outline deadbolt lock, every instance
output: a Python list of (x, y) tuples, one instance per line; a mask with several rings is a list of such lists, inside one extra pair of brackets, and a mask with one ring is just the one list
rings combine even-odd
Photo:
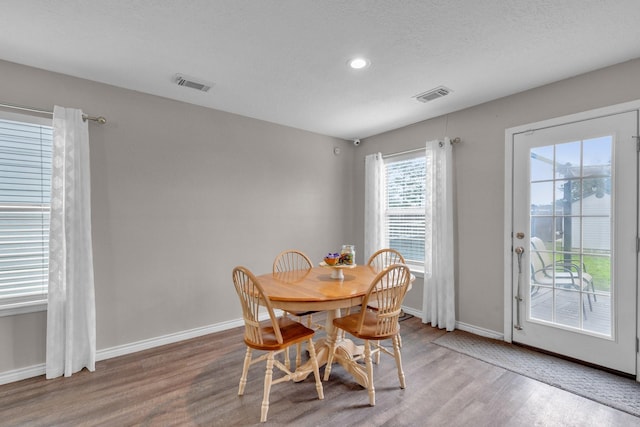
[(516, 234), (516, 238), (519, 239), (524, 239), (525, 235), (523, 232), (517, 232)]

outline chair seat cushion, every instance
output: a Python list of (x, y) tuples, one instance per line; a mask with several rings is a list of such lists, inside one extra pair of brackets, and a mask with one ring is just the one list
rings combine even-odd
[[(534, 286), (537, 285), (546, 285), (550, 286), (554, 285), (558, 287), (579, 289), (580, 288), (579, 284), (582, 284), (582, 288), (587, 291), (590, 284), (591, 276), (584, 273), (582, 283), (576, 275), (573, 276), (573, 278), (567, 273), (563, 273), (561, 274), (556, 274), (555, 278), (553, 277), (548, 277), (540, 275), (534, 277), (531, 284)], [(589, 276), (588, 278), (585, 276)]]
[(278, 323), (283, 340), (282, 344), (278, 343), (271, 321), (267, 320), (260, 323), (263, 339), (262, 343), (253, 342), (245, 336), (244, 340), (247, 346), (256, 349), (270, 351), (283, 349), (291, 345), (309, 339), (316, 332), (300, 323), (284, 317), (278, 318)]
[(381, 335), (376, 333), (376, 326), (377, 318), (375, 313), (368, 310), (365, 312), (365, 316), (362, 331), (358, 333), (358, 324), (361, 314), (358, 312), (342, 317), (334, 319), (333, 322), (334, 326), (344, 330), (354, 336), (361, 339), (376, 340), (386, 339), (396, 335), (399, 331), (399, 326), (396, 322), (396, 328), (390, 333)]
[[(572, 278), (577, 281), (579, 277), (578, 273), (573, 272), (569, 272), (559, 271), (556, 270), (555, 275), (556, 279), (562, 279), (569, 280), (569, 282)], [(591, 275), (583, 272), (582, 275), (582, 280), (589, 283), (590, 285), (593, 280), (593, 279)]]

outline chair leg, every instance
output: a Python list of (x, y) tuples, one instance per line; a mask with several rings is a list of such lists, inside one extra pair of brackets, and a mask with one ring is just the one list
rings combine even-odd
[(284, 364), (287, 369), (290, 369), (290, 362), (289, 347), (288, 347), (284, 350), (283, 354), (284, 360)]
[[(283, 351), (284, 364), (287, 369), (289, 369), (291, 368), (290, 364), (290, 360), (289, 347), (288, 347)], [(288, 318), (287, 312), (284, 312), (283, 314), (283, 318)]]
[[(348, 306), (345, 310), (345, 314), (343, 315), (341, 314), (342, 317), (350, 315), (351, 308), (349, 307)], [(340, 332), (340, 339), (343, 340), (345, 339), (346, 335), (346, 331), (342, 330)]]
[(365, 340), (364, 345), (364, 352), (365, 362), (367, 377), (367, 387), (369, 396), (369, 400), (370, 406), (375, 406), (375, 391), (373, 379), (373, 367), (371, 353), (371, 346), (369, 340)]
[(375, 363), (378, 364), (380, 363), (380, 358), (381, 348), (382, 346), (380, 341), (376, 341), (375, 343), (376, 351), (375, 359)]
[(312, 339), (308, 339), (308, 347), (310, 358), (311, 359), (314, 372), (314, 375), (316, 384), (316, 388), (318, 395), (319, 400), (324, 400), (323, 388), (320, 377), (319, 371), (319, 367), (314, 346)]
[(327, 342), (329, 349), (328, 358), (325, 366), (324, 377), (324, 381), (327, 381), (329, 378), (336, 348), (336, 344), (337, 336), (339, 332), (338, 328), (334, 327), (332, 333), (327, 335)]
[[(589, 292), (589, 284), (588, 280), (583, 282), (587, 284), (582, 288), (582, 290), (586, 289), (587, 297), (590, 310), (591, 311), (593, 311), (592, 301), (591, 299), (591, 295)], [(584, 308), (584, 303), (583, 301), (583, 307), (584, 317), (586, 320), (586, 311)], [(594, 291), (593, 283), (591, 283), (592, 291)], [(595, 302), (595, 292), (593, 295)]]
[(301, 343), (297, 343), (296, 346), (296, 361), (295, 366), (296, 368), (300, 367), (301, 363), (302, 344)]
[[(296, 346), (296, 362), (295, 366), (297, 370), (301, 365), (302, 355), (302, 343), (297, 343)], [(307, 318), (307, 327), (311, 329), (312, 329), (312, 315), (308, 315)], [(302, 317), (300, 317), (297, 319), (299, 323), (302, 323)], [(287, 354), (288, 352), (288, 347), (287, 349)]]
[(247, 350), (245, 356), (242, 373), (239, 385), (238, 395), (243, 395), (247, 380), (248, 371), (251, 363), (252, 351), (251, 347), (247, 347)]
[(261, 410), (261, 422), (267, 422), (267, 415), (269, 407), (269, 398), (270, 390), (272, 382), (273, 374), (274, 356), (274, 352), (269, 352), (268, 356), (264, 382), (264, 392)]
[(405, 382), (405, 378), (402, 366), (400, 347), (399, 340), (400, 342), (399, 333), (393, 337), (394, 356), (396, 363), (398, 373), (398, 377), (400, 382), (400, 386), (403, 390), (406, 386)]
[[(590, 310), (591, 311), (593, 311), (592, 301), (591, 297), (593, 296), (593, 301), (595, 302), (597, 301), (595, 293), (595, 288), (592, 280), (591, 282), (584, 280), (585, 285), (584, 288), (586, 289), (587, 293), (588, 302)], [(588, 293), (590, 292), (589, 288), (591, 288), (592, 293)]]

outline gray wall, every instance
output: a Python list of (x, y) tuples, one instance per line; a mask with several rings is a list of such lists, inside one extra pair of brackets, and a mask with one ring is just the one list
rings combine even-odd
[[(269, 271), (273, 258), (279, 250), (297, 246), (315, 259), (347, 242), (363, 248), (364, 155), (378, 151), (390, 153), (423, 146), (426, 140), (451, 136), (461, 136), (463, 143), (455, 147), (457, 206), (456, 308), (458, 321), (497, 332), (503, 331), (503, 315), (504, 131), (509, 127), (640, 98), (640, 60), (635, 60), (366, 139), (356, 148), (344, 141), (96, 83), (0, 61), (0, 102), (46, 108), (58, 105), (82, 108), (87, 114), (107, 116), (109, 122), (105, 126), (90, 125), (98, 349), (105, 349), (239, 318), (240, 313), (230, 279), (231, 268), (240, 263), (257, 272)], [(0, 373), (44, 363), (46, 315), (42, 312), (0, 318)], [(422, 282), (417, 280), (406, 303), (417, 310), (421, 308)], [(341, 156), (333, 156), (334, 145), (342, 148)], [(359, 250), (356, 262), (363, 261)]]
[[(463, 323), (501, 333), (503, 332), (503, 269), (505, 130), (510, 127), (629, 101), (640, 99), (640, 59), (631, 61), (534, 89), (363, 140), (358, 148), (354, 166), (356, 205), (356, 229), (363, 229), (364, 201), (364, 156), (374, 152), (391, 153), (424, 146), (425, 141), (449, 136), (462, 138), (462, 143), (454, 147), (455, 184), (457, 207), (456, 302), (457, 320)], [(405, 302), (412, 307), (421, 307), (421, 296), (414, 293)], [(363, 246), (363, 235), (359, 236), (356, 245)]]
[[(104, 125), (90, 124), (93, 240), (97, 313), (97, 348), (101, 350), (240, 318), (241, 312), (231, 280), (231, 268), (241, 263), (257, 273), (270, 272), (275, 255), (281, 250), (298, 247), (318, 262), (327, 251), (336, 251), (354, 239), (352, 169), (355, 147), (345, 141), (273, 124), (5, 62), (0, 62), (0, 102), (51, 109), (54, 104), (79, 108), (92, 115), (104, 115), (109, 121)], [(0, 373), (44, 363), (46, 312), (0, 317)], [(333, 154), (334, 145), (343, 148), (339, 157)]]

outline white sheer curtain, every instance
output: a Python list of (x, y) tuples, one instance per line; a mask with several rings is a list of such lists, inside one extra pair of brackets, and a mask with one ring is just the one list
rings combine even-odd
[(69, 376), (85, 367), (91, 371), (95, 370), (96, 335), (95, 320), (95, 306), (91, 227), (89, 150), (88, 125), (82, 119), (82, 111), (74, 109), (55, 106), (53, 117), (53, 139), (50, 244), (46, 360), (46, 378)]
[(364, 246), (364, 263), (374, 253), (379, 249), (387, 246), (385, 241), (384, 224), (384, 163), (381, 152), (365, 156), (365, 223)]
[(423, 322), (451, 331), (455, 329), (455, 300), (454, 277), (453, 203), (454, 199), (453, 190), (452, 146), (448, 137), (443, 141), (430, 141), (426, 143), (426, 197), (425, 264), (423, 310)]

